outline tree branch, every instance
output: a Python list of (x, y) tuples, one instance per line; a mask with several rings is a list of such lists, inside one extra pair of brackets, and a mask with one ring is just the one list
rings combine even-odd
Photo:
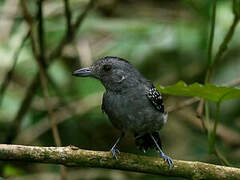
[[(48, 114), (48, 118), (50, 122), (53, 134), (53, 136), (56, 146), (61, 146), (61, 141), (58, 129), (56, 124), (56, 120), (54, 116), (53, 115), (53, 110), (49, 96), (47, 81), (47, 72), (45, 68), (44, 67), (46, 59), (45, 56), (45, 45), (44, 47), (45, 41), (44, 31), (43, 14), (43, 0), (38, 0), (38, 13), (37, 17), (39, 21), (38, 29), (39, 51), (39, 55), (38, 57), (36, 53), (35, 56), (35, 58), (38, 64), (40, 76), (40, 79), (43, 91), (44, 96), (45, 104), (47, 108)], [(63, 166), (61, 166), (61, 180), (66, 180), (67, 172), (65, 167)]]
[(40, 76), (40, 81), (42, 86), (44, 97), (45, 104), (47, 108), (48, 114), (48, 118), (50, 122), (53, 133), (53, 135), (56, 146), (61, 146), (61, 141), (56, 123), (55, 117), (53, 115), (53, 109), (50, 101), (48, 89), (47, 80), (47, 74), (46, 69), (44, 69), (45, 60), (45, 56), (44, 37), (44, 28), (43, 24), (42, 5), (42, 0), (39, 0), (38, 3), (39, 10), (38, 14), (39, 24), (38, 29), (40, 53), (39, 54), (41, 55), (37, 56), (35, 53), (35, 58), (38, 64)]
[(68, 0), (64, 0), (64, 4), (65, 14), (67, 25), (67, 30), (68, 32), (66, 33), (71, 33), (72, 31), (72, 25), (71, 20), (72, 22), (72, 16), (70, 7), (69, 2)]
[(196, 180), (196, 179), (229, 180), (240, 180), (240, 169), (238, 168), (228, 167), (222, 166), (199, 162), (192, 162), (188, 161), (174, 160), (174, 167), (171, 169), (168, 168), (168, 164), (161, 159), (154, 157), (138, 156), (133, 154), (125, 153), (120, 153), (118, 161), (113, 158), (110, 152), (83, 150), (76, 147), (69, 146), (67, 147), (42, 147), (32, 146), (12, 145), (0, 144), (0, 160), (7, 161), (18, 161), (31, 162), (42, 163), (61, 164), (67, 166), (71, 166), (92, 167), (99, 168), (118, 169), (122, 170), (140, 172), (153, 174), (157, 174), (165, 176), (182, 177)]

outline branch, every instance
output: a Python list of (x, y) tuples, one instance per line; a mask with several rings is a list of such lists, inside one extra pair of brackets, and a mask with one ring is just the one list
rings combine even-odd
[(44, 37), (44, 28), (43, 24), (42, 5), (42, 0), (39, 0), (38, 3), (39, 10), (38, 15), (39, 22), (38, 31), (39, 42), (40, 52), (38, 57), (36, 53), (35, 56), (35, 58), (38, 64), (40, 76), (40, 81), (42, 86), (44, 97), (45, 104), (47, 108), (48, 114), (48, 118), (50, 122), (53, 133), (53, 135), (56, 146), (61, 146), (61, 142), (57, 126), (56, 125), (56, 121), (54, 116), (53, 115), (53, 109), (50, 101), (48, 89), (47, 80), (47, 73), (44, 67), (45, 61), (45, 56)]
[[(219, 47), (219, 48), (216, 55), (212, 61), (211, 60), (210, 58), (210, 63), (211, 63), (206, 76), (205, 83), (209, 83), (213, 75), (215, 69), (218, 64), (222, 58), (228, 47), (229, 43), (234, 35), (235, 29), (240, 19), (240, 17), (236, 14), (235, 13), (234, 19), (228, 31)], [(216, 11), (216, 6), (214, 10)], [(215, 23), (215, 22), (216, 21), (212, 22)], [(213, 27), (214, 29), (214, 26)]]
[(118, 161), (113, 158), (110, 152), (83, 150), (76, 147), (69, 146), (67, 147), (42, 147), (32, 146), (12, 145), (0, 144), (0, 160), (7, 161), (14, 161), (31, 162), (42, 163), (61, 164), (66, 166), (77, 167), (75, 166), (88, 167), (103, 168), (124, 170), (131, 171), (162, 175), (164, 176), (181, 177), (185, 178), (194, 179), (231, 180), (240, 180), (240, 169), (238, 168), (228, 167), (222, 166), (199, 162), (192, 162), (188, 161), (174, 160), (174, 167), (171, 169), (168, 168), (168, 164), (160, 158), (153, 157), (139, 156), (133, 154), (125, 153), (120, 153)]
[[(39, 44), (39, 50), (40, 55), (38, 57), (36, 53), (35, 56), (35, 58), (38, 64), (40, 75), (40, 79), (43, 91), (45, 103), (46, 106), (48, 111), (48, 118), (50, 122), (53, 134), (53, 136), (56, 146), (61, 146), (61, 141), (58, 129), (56, 124), (56, 120), (54, 116), (53, 115), (53, 111), (49, 96), (47, 81), (47, 73), (44, 67), (46, 59), (45, 58), (45, 45), (44, 47), (45, 42), (44, 29), (43, 16), (43, 12), (42, 5), (43, 7), (43, 2), (44, 1), (40, 0), (38, 2), (38, 13), (37, 17), (39, 20), (38, 30)], [(61, 180), (66, 180), (66, 174), (67, 172), (65, 167), (63, 166), (61, 166)]]
[(72, 22), (71, 24), (72, 19), (71, 21), (72, 16), (70, 7), (69, 2), (68, 0), (64, 0), (64, 4), (65, 14), (67, 25), (67, 30), (68, 32), (66, 33), (70, 33), (72, 32), (71, 28), (72, 30)]

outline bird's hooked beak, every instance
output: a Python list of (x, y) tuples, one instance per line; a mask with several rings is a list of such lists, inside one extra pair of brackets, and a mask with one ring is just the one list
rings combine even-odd
[(92, 68), (90, 67), (85, 67), (87, 68), (82, 68), (77, 70), (72, 73), (72, 75), (82, 77), (86, 77), (93, 76)]

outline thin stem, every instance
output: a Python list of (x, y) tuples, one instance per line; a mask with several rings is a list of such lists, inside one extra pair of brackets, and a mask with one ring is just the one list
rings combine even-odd
[(38, 32), (39, 48), (39, 54), (41, 61), (41, 62), (44, 68), (46, 66), (45, 63), (45, 40), (44, 31), (43, 16), (42, 1), (44, 0), (38, 0), (38, 13), (37, 17), (39, 22), (38, 27)]
[(231, 165), (227, 160), (219, 151), (216, 147), (215, 145), (214, 151), (215, 155), (219, 158), (218, 159), (222, 165), (231, 166)]
[[(215, 32), (215, 26), (216, 12), (216, 8), (217, 4), (216, 0), (214, 0), (213, 3), (211, 19), (211, 25), (209, 41), (208, 48), (208, 67), (205, 78), (205, 84), (209, 82), (210, 68), (212, 60), (212, 49)], [(205, 110), (205, 115), (207, 126), (204, 125), (203, 119), (201, 119), (202, 121), (202, 123), (205, 127), (207, 131), (209, 146), (210, 146), (211, 139), (210, 122), (209, 104), (209, 102), (207, 101), (204, 102), (204, 100), (201, 101), (203, 102), (199, 104), (198, 111), (202, 112), (203, 106), (203, 104), (205, 104), (204, 108)], [(210, 147), (209, 149), (209, 153), (211, 153)]]
[(211, 20), (211, 25), (210, 34), (208, 48), (208, 68), (205, 78), (205, 85), (207, 82), (208, 84), (210, 80), (209, 76), (210, 78), (210, 69), (212, 62), (212, 51), (214, 38), (215, 32), (215, 28), (216, 12), (216, 8), (217, 4), (216, 0), (214, 0), (213, 3), (212, 11)]
[(218, 64), (222, 58), (223, 55), (226, 51), (228, 47), (228, 45), (232, 38), (235, 31), (235, 29), (239, 21), (240, 17), (239, 17), (235, 15), (234, 18), (233, 22), (228, 31), (223, 41), (219, 47), (218, 51), (215, 57), (212, 62), (207, 74), (206, 79), (205, 83), (206, 82), (209, 83), (213, 75), (215, 69)]
[(216, 136), (216, 131), (219, 120), (220, 110), (220, 103), (222, 102), (218, 102), (216, 105), (216, 115), (214, 123), (212, 133), (211, 131), (211, 136), (210, 143), (211, 141), (210, 146), (210, 152), (213, 153), (214, 151)]
[[(205, 78), (205, 84), (209, 82), (210, 68), (212, 61), (212, 49), (215, 32), (215, 26), (216, 12), (216, 8), (217, 4), (216, 0), (214, 0), (213, 3), (211, 19), (211, 26), (209, 42), (208, 49), (208, 69)], [(209, 106), (209, 102), (207, 101), (205, 101), (205, 116), (207, 124), (207, 128), (208, 138), (209, 145), (210, 145), (211, 139), (210, 122), (210, 117)], [(211, 149), (209, 147), (209, 153), (211, 153)]]
[[(239, 17), (235, 12), (234, 20), (223, 41), (220, 46), (214, 59), (212, 61), (212, 48), (214, 36), (215, 23), (216, 13), (216, 0), (214, 0), (213, 5), (213, 10), (211, 20), (211, 28), (209, 44), (208, 49), (208, 69), (205, 78), (205, 84), (210, 82), (212, 77), (214, 73), (214, 71), (217, 65), (221, 59), (224, 53), (227, 49), (227, 47), (234, 33), (236, 27), (239, 21)], [(215, 144), (215, 138), (216, 130), (219, 119), (219, 117), (216, 117), (212, 133), (210, 130), (210, 127), (207, 128), (208, 132), (209, 152), (212, 153), (215, 153), (219, 160), (223, 162), (221, 157), (216, 149)], [(208, 102), (205, 102), (205, 110), (206, 120), (209, 125), (210, 123), (209, 107)], [(221, 110), (217, 108), (217, 111)], [(218, 116), (219, 116), (219, 112), (217, 112)], [(215, 152), (214, 152), (214, 148), (215, 148)], [(219, 107), (220, 109), (220, 104)]]
[(38, 1), (39, 11), (38, 15), (39, 23), (38, 29), (39, 41), (39, 45), (40, 49), (39, 55), (40, 54), (38, 57), (35, 53), (35, 57), (38, 63), (40, 72), (40, 80), (43, 88), (43, 92), (46, 106), (48, 111), (49, 120), (50, 120), (52, 126), (53, 134), (56, 145), (57, 146), (61, 146), (61, 142), (57, 127), (56, 126), (55, 118), (52, 115), (52, 107), (50, 101), (48, 90), (47, 81), (47, 73), (44, 68), (45, 57), (44, 52), (45, 52), (44, 41), (44, 33), (43, 35), (44, 30), (42, 12), (42, 0), (40, 0)]
[[(211, 133), (210, 128), (211, 130), (210, 123), (211, 125), (210, 121), (210, 117), (209, 106), (209, 102), (207, 101), (205, 101), (205, 117), (207, 125), (208, 126), (205, 126), (207, 130), (208, 140), (210, 146), (211, 138)], [(209, 148), (209, 153), (211, 153), (210, 149)]]
[(215, 144), (215, 138), (217, 126), (219, 121), (220, 109), (220, 104), (222, 103), (219, 102), (215, 105), (217, 106), (216, 109), (216, 115), (214, 123), (213, 132), (213, 144)]
[[(56, 124), (56, 120), (54, 116), (53, 115), (53, 110), (50, 99), (48, 90), (47, 79), (47, 73), (45, 69), (46, 65), (44, 40), (44, 32), (43, 15), (42, 10), (43, 12), (42, 6), (43, 0), (38, 0), (38, 14), (37, 18), (39, 19), (38, 31), (39, 47), (39, 56), (38, 56), (35, 51), (35, 59), (37, 60), (40, 72), (40, 80), (43, 90), (45, 104), (47, 108), (48, 114), (48, 118), (50, 122), (52, 129), (54, 139), (56, 146), (61, 146), (61, 141), (58, 129)], [(66, 168), (63, 166), (61, 166), (61, 180), (65, 180), (66, 178)], [(34, 42), (35, 41), (32, 41), (32, 45)], [(32, 39), (34, 38), (33, 36)]]
[(212, 51), (214, 38), (215, 32), (215, 28), (216, 12), (216, 4), (217, 6), (216, 0), (214, 0), (213, 3), (212, 13), (211, 20), (211, 26), (210, 35), (208, 47), (208, 66), (212, 65), (211, 64), (212, 58)]
[(67, 24), (67, 30), (68, 32), (66, 33), (71, 33), (72, 31), (72, 22), (71, 21), (72, 17), (71, 10), (69, 5), (69, 1), (68, 0), (64, 0), (64, 6), (65, 12), (65, 16)]

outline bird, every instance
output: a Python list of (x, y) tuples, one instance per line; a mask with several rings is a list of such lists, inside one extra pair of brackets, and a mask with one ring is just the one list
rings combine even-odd
[(117, 154), (121, 154), (117, 147), (118, 144), (127, 133), (134, 135), (137, 147), (144, 152), (149, 149), (153, 149), (159, 152), (161, 157), (167, 162), (170, 168), (174, 167), (172, 159), (163, 153), (159, 131), (167, 121), (168, 115), (164, 110), (163, 98), (160, 92), (156, 89), (151, 81), (147, 79), (127, 60), (119, 57), (109, 56), (98, 59), (92, 66), (79, 69), (73, 72), (72, 75), (80, 77), (92, 77), (101, 81), (106, 90), (103, 95), (101, 110), (106, 113), (112, 124), (116, 128), (120, 130), (121, 134), (116, 141), (110, 150), (114, 158), (118, 160)]

